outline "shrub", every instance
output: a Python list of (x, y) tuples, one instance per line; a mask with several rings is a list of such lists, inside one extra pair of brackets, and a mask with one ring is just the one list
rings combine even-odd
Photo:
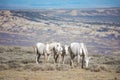
[(21, 49), (21, 47), (19, 47), (15, 46), (14, 49)]
[(26, 59), (24, 60), (22, 60), (21, 63), (26, 64), (31, 63), (35, 63), (35, 61), (31, 59), (32, 60)]
[(31, 70), (34, 66), (36, 64), (24, 64), (26, 65), (22, 68), (25, 70)]
[(1, 70), (5, 70), (9, 69), (8, 65), (4, 64), (0, 64), (0, 72)]
[(0, 49), (0, 53), (3, 53), (5, 51), (1, 50)]
[(119, 65), (116, 69), (116, 73), (120, 73), (120, 67)]
[(100, 68), (101, 70), (110, 72), (110, 70), (107, 66), (103, 65), (100, 65)]
[(67, 65), (58, 65), (60, 66), (56, 66), (56, 70), (62, 71), (66, 71), (69, 70), (70, 67)]
[(5, 59), (7, 58), (0, 57), (0, 62), (7, 60)]
[(30, 63), (32, 64), (27, 64), (22, 68), (26, 70), (39, 71), (39, 70), (42, 71), (51, 71), (55, 70), (64, 71), (68, 70), (70, 68), (66, 65), (61, 65), (57, 66), (53, 64), (47, 64), (49, 63), (44, 64), (40, 63), (41, 64), (34, 64)]
[(25, 71), (27, 68), (27, 70), (38, 71), (38, 70), (43, 71), (50, 71), (55, 70), (54, 66), (50, 65), (42, 64), (28, 64), (24, 66)]
[(22, 64), (19, 62), (15, 60), (11, 60), (5, 63), (8, 65), (10, 69), (13, 68), (17, 68), (22, 67)]
[(44, 66), (45, 70), (51, 71), (55, 70), (55, 65), (53, 64), (48, 64), (44, 65), (45, 67)]
[(103, 64), (115, 65), (119, 65), (120, 63), (120, 61), (119, 60), (116, 60), (112, 61), (108, 61)]
[(31, 54), (35, 52), (31, 51), (26, 51), (26, 53), (27, 53)]
[(30, 69), (33, 71), (38, 71), (39, 70), (44, 71), (43, 67), (35, 66)]
[(0, 53), (1, 53), (5, 52), (5, 48), (1, 47), (0, 48)]
[(100, 72), (101, 69), (100, 68), (98, 65), (93, 65), (90, 69), (89, 67), (90, 71), (95, 72)]
[(91, 56), (95, 57), (101, 57), (103, 55), (97, 54), (95, 54)]
[(106, 71), (110, 72), (110, 70), (106, 67), (108, 66), (102, 65), (92, 65), (91, 67), (86, 70), (92, 70), (90, 71), (95, 72)]
[(15, 62), (11, 63), (8, 63), (9, 68), (19, 68), (23, 66), (19, 63)]
[(6, 49), (6, 52), (13, 52), (14, 50), (10, 48)]

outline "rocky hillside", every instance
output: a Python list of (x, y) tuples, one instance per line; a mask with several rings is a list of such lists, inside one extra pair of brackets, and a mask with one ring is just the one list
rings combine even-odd
[(0, 13), (0, 44), (3, 45), (14, 45), (27, 46), (31, 46), (35, 45), (36, 42), (43, 42), (47, 43), (48, 42), (59, 41), (63, 44), (69, 44), (72, 42), (84, 42), (87, 46), (90, 52), (93, 53), (112, 53), (119, 54), (120, 44), (120, 9), (118, 8), (114, 8), (116, 9), (93, 9), (87, 10), (89, 9), (71, 10), (1, 10)]

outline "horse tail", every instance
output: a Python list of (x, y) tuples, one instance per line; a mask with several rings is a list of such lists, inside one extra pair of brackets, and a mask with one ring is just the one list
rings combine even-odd
[(36, 46), (33, 46), (34, 50), (34, 53), (37, 54), (38, 54), (38, 50)]

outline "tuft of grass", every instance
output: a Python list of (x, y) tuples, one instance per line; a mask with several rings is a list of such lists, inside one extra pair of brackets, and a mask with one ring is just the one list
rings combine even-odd
[(42, 64), (36, 64), (30, 63), (32, 64), (27, 64), (22, 68), (25, 70), (38, 71), (52, 71), (56, 70), (61, 71), (66, 71), (70, 69), (71, 68), (67, 65), (58, 65), (46, 63), (47, 64), (40, 63)]
[(6, 52), (14, 52), (14, 49), (10, 48), (6, 49)]
[(66, 71), (70, 69), (70, 66), (63, 64), (65, 65), (60, 64), (62, 65), (57, 65), (56, 68), (56, 70), (61, 71)]
[(1, 53), (5, 52), (5, 48), (4, 47), (0, 47), (0, 53)]
[(32, 64), (27, 64), (22, 68), (25, 70), (31, 69), (34, 65)]
[(35, 71), (40, 71), (38, 70), (43, 71), (44, 71), (44, 68), (42, 67), (37, 66), (33, 66), (30, 70)]
[(55, 66), (56, 65), (50, 64), (45, 64), (44, 66), (44, 70), (47, 71), (52, 71), (56, 69)]
[(33, 51), (26, 51), (26, 53), (31, 54), (33, 54)]
[(104, 71), (110, 72), (110, 69), (105, 65), (101, 65), (103, 64), (99, 65), (93, 65), (86, 70), (89, 70), (93, 72), (97, 72)]
[(26, 70), (39, 71), (51, 71), (55, 70), (55, 66), (51, 64), (28, 64), (24, 66), (23, 69)]
[(103, 55), (98, 54), (94, 54), (91, 56), (96, 57), (101, 57)]
[(0, 64), (0, 71), (2, 70), (6, 70), (9, 69), (9, 66), (5, 64)]
[(25, 59), (20, 62), (23, 64), (34, 63), (35, 63), (35, 61), (31, 59), (29, 60), (30, 59)]
[(104, 64), (113, 65), (119, 65), (120, 63), (120, 61), (118, 60), (113, 60), (115, 61), (110, 61), (104, 62)]
[(21, 47), (15, 46), (14, 49), (21, 49)]
[(94, 65), (88, 69), (91, 71), (94, 72), (100, 72), (100, 67), (98, 65)]
[(13, 68), (19, 68), (23, 66), (19, 63), (17, 62), (11, 62), (13, 63), (8, 63), (8, 65), (10, 69)]
[(119, 65), (116, 69), (116, 73), (120, 73), (120, 67)]

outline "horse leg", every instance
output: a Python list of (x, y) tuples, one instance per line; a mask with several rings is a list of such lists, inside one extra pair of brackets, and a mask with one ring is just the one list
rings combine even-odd
[(62, 55), (62, 64), (64, 64), (64, 55)]
[(74, 67), (73, 66), (73, 59), (71, 59), (70, 62), (70, 66)]
[(38, 54), (36, 54), (36, 64), (40, 63), (38, 61)]
[(72, 54), (70, 62), (70, 66), (74, 67), (74, 65), (73, 61), (75, 56), (73, 55)]
[(80, 55), (77, 55), (77, 65), (81, 64), (80, 63)]
[(55, 58), (56, 60), (56, 55), (54, 53), (54, 65), (56, 63)]
[(47, 61), (48, 63), (51, 56), (49, 53), (47, 56)]
[(36, 64), (40, 63), (38, 61), (38, 55), (39, 55), (38, 51), (36, 47), (34, 47), (34, 52), (36, 55), (35, 56)]
[(84, 68), (84, 59), (85, 59), (83, 54), (82, 59), (82, 63), (81, 68)]
[(48, 62), (47, 61), (47, 53), (44, 53), (44, 63)]
[(39, 59), (41, 55), (42, 54), (36, 54), (36, 63), (38, 64), (39, 63)]
[(59, 63), (58, 61), (59, 65), (61, 61), (61, 54), (57, 55), (59, 56)]
[(57, 63), (57, 58), (58, 60), (59, 55), (56, 55), (55, 58), (55, 63)]
[(58, 62), (57, 61), (58, 55), (56, 54), (54, 54), (54, 64)]

